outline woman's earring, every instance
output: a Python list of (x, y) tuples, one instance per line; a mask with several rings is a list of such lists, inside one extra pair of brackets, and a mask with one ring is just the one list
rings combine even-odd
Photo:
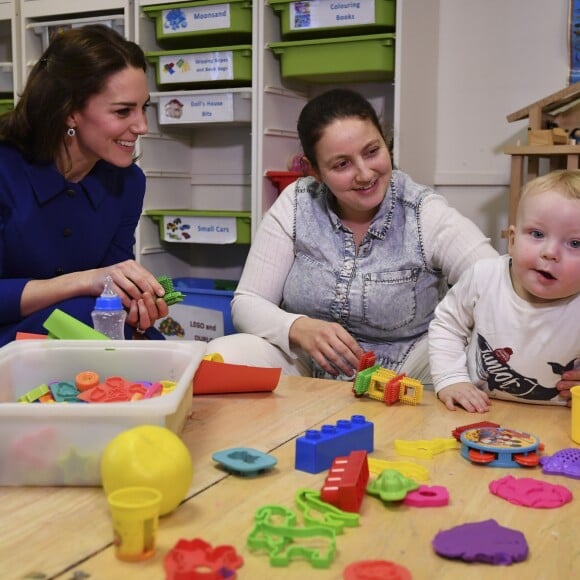
[(76, 135), (76, 131), (74, 127), (69, 127), (66, 132), (69, 137), (73, 137)]

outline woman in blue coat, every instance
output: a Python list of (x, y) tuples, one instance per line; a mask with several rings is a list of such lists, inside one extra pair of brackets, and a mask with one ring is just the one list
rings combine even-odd
[(127, 311), (126, 334), (128, 338), (135, 332), (155, 334), (152, 323), (168, 314), (163, 289), (154, 276), (135, 261), (133, 251), (135, 230), (141, 213), (145, 189), (145, 175), (134, 163), (136, 140), (147, 131), (146, 110), (149, 103), (144, 52), (108, 27), (96, 25), (64, 31), (55, 38), (31, 71), (24, 91), (14, 110), (0, 116), (0, 341), (1, 346), (14, 339), (17, 332), (46, 333), (42, 325), (55, 307), (92, 326), (90, 313), (103, 289), (105, 276), (110, 275)]

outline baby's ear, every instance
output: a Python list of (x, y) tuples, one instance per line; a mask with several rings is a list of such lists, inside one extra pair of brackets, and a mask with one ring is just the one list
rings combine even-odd
[(512, 254), (515, 237), (515, 227), (514, 225), (510, 225), (508, 231), (508, 252), (511, 256)]

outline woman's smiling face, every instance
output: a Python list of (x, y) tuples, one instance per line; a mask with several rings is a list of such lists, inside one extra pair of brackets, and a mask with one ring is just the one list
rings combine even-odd
[(68, 124), (76, 129), (76, 136), (69, 142), (74, 172), (84, 165), (92, 167), (100, 158), (118, 167), (128, 167), (133, 161), (137, 139), (141, 135), (147, 132), (146, 109), (149, 103), (149, 96), (145, 72), (141, 69), (128, 67), (112, 75), (101, 92), (91, 97), (83, 109), (72, 114)]
[(387, 192), (392, 174), (392, 166), (389, 151), (382, 135), (370, 120), (357, 117), (338, 118), (326, 126), (316, 146), (317, 179), (325, 183), (335, 196), (343, 219), (371, 220)]

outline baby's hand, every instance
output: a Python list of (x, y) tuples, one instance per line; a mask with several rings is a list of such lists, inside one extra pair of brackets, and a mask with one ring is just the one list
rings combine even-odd
[(570, 389), (576, 385), (580, 385), (580, 369), (575, 369), (570, 371), (566, 371), (562, 376), (562, 380), (556, 383), (556, 389), (558, 390), (560, 397), (567, 400), (567, 405), (571, 407), (571, 394)]
[(453, 384), (443, 388), (438, 392), (437, 396), (446, 406), (451, 411), (455, 411), (455, 405), (458, 404), (465, 410), (469, 412), (474, 412), (483, 413), (489, 411), (490, 404), (490, 400), (487, 394), (470, 383), (464, 382)]

